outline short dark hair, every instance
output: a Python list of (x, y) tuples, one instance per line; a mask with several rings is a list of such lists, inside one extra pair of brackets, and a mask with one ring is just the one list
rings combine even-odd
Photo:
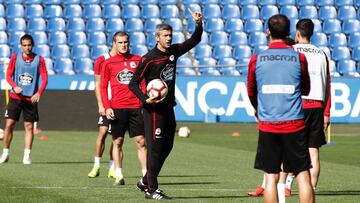
[(112, 41), (115, 42), (116, 41), (116, 37), (120, 37), (125, 36), (128, 38), (129, 41), (129, 35), (125, 32), (120, 31), (116, 32), (113, 36)]
[(168, 25), (170, 24), (163, 23), (159, 23), (161, 24), (157, 24), (156, 27), (155, 34), (158, 35), (159, 35), (160, 31), (167, 30), (173, 31), (172, 30), (172, 26)]
[(296, 30), (300, 32), (300, 35), (308, 40), (310, 40), (310, 39), (313, 34), (314, 28), (314, 24), (311, 19), (302, 19), (298, 21), (296, 25)]
[(289, 37), (287, 37), (284, 41), (286, 44), (291, 46), (296, 44), (294, 40), (295, 39), (293, 39)]
[(268, 21), (268, 28), (270, 32), (271, 37), (275, 39), (285, 39), (289, 36), (290, 32), (290, 21), (286, 16), (281, 14), (276, 14), (278, 15), (273, 15)]
[(24, 34), (20, 39), (20, 44), (22, 44), (22, 41), (25, 40), (30, 40), (32, 45), (34, 46), (34, 42), (33, 37), (29, 34)]

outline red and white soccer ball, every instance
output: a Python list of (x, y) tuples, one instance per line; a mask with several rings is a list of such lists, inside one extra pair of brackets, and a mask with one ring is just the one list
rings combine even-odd
[(166, 84), (163, 80), (159, 79), (153, 79), (148, 83), (146, 88), (147, 94), (150, 97), (162, 98), (166, 97), (166, 96), (168, 92), (168, 88)]
[(190, 130), (187, 126), (183, 126), (179, 128), (178, 133), (179, 137), (181, 137), (188, 138), (190, 135)]

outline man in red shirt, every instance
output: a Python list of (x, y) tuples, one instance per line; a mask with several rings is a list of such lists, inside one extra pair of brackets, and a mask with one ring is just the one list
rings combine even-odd
[[(100, 90), (100, 76), (103, 66), (104, 61), (117, 54), (116, 48), (113, 45), (110, 52), (100, 56), (96, 60), (94, 66), (94, 73), (95, 91), (95, 95), (97, 100), (99, 117), (98, 124), (99, 129), (98, 134), (96, 141), (94, 161), (94, 165), (92, 169), (87, 176), (90, 178), (94, 178), (99, 176), (100, 172), (100, 166), (101, 158), (103, 154), (105, 147), (105, 142), (109, 129), (110, 120), (106, 118), (105, 110), (104, 106), (102, 102)], [(113, 160), (112, 156), (112, 152), (113, 146), (111, 142), (111, 144), (109, 152), (110, 156), (108, 178), (115, 178), (115, 173)]]
[[(32, 50), (34, 43), (33, 39), (31, 35), (26, 34), (21, 37), (20, 41), (22, 52), (12, 55), (9, 64), (6, 75), (6, 79), (11, 87), (10, 99), (5, 114), (6, 121), (3, 142), (3, 152), (0, 158), (0, 164), (7, 162), (9, 159), (9, 149), (13, 135), (13, 131), (16, 123), (19, 119), (21, 112), (23, 112), (25, 135), (25, 140), (23, 164), (31, 164), (30, 154), (32, 147), (34, 135), (33, 132), (33, 124), (39, 120), (38, 109), (37, 105), (40, 100), (41, 95), (44, 91), (46, 87), (48, 79), (47, 71), (44, 58), (32, 52)], [(40, 86), (40, 76), (42, 81)]]
[[(101, 97), (104, 105), (107, 118), (111, 120), (111, 132), (113, 139), (113, 156), (115, 167), (115, 171), (116, 177), (114, 185), (125, 185), (124, 177), (122, 170), (123, 151), (122, 150), (125, 132), (128, 130), (130, 137), (133, 137), (137, 147), (137, 153), (141, 166), (143, 177), (146, 173), (146, 155), (147, 151), (145, 146), (144, 133), (144, 127), (142, 111), (142, 105), (139, 99), (129, 90), (128, 85), (136, 69), (141, 58), (140, 56), (130, 54), (129, 45), (129, 37), (127, 33), (123, 32), (118, 32), (114, 34), (113, 40), (113, 44), (116, 48), (117, 54), (104, 62), (101, 77)], [(108, 89), (109, 83), (111, 90), (111, 100), (108, 99)], [(145, 83), (141, 83), (142, 91)]]

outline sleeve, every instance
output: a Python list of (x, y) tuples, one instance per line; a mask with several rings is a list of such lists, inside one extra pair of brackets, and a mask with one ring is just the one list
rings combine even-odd
[(128, 86), (131, 91), (140, 99), (143, 104), (145, 104), (148, 97), (146, 94), (144, 94), (140, 86), (142, 81), (144, 80), (144, 77), (146, 73), (150, 62), (144, 57), (143, 57), (140, 62)]
[(100, 68), (104, 60), (103, 61), (103, 56), (99, 56), (95, 61), (94, 66), (94, 75), (100, 75), (101, 73), (101, 68)]
[(41, 95), (44, 91), (47, 85), (48, 81), (48, 75), (45, 61), (43, 57), (41, 55), (39, 58), (40, 65), (39, 69), (40, 67), (40, 74), (42, 81), (41, 85), (37, 92), (38, 93)]
[(326, 90), (325, 95), (326, 93), (325, 100), (325, 105), (324, 112), (324, 116), (328, 116), (330, 117), (331, 100), (331, 85), (330, 68), (328, 56), (327, 58), (325, 53), (325, 55), (327, 63), (327, 73), (326, 78)]
[(108, 69), (106, 64), (103, 64), (103, 65), (100, 76), (100, 90), (102, 102), (104, 106), (105, 109), (107, 109), (111, 107), (109, 98), (108, 97), (108, 86), (110, 79), (110, 71)]
[(174, 44), (172, 47), (172, 48), (176, 54), (174, 54), (178, 57), (184, 54), (190, 50), (194, 47), (199, 43), (200, 43), (203, 31), (203, 28), (202, 23), (198, 23), (200, 24), (196, 24), (196, 27), (194, 32), (191, 37), (187, 40), (180, 44)]
[(14, 54), (13, 54), (10, 59), (6, 73), (6, 79), (10, 86), (13, 88), (17, 87), (17, 85), (13, 79), (13, 75), (15, 70), (16, 56), (18, 55)]
[(300, 53), (299, 52), (300, 61), (302, 76), (301, 80), (302, 88), (302, 95), (308, 95), (310, 91), (310, 79), (308, 71), (308, 63), (306, 58), (304, 54)]
[(247, 87), (248, 96), (252, 105), (255, 108), (253, 109), (257, 109), (257, 88), (255, 72), (256, 65), (257, 55), (253, 55), (250, 60), (248, 67)]

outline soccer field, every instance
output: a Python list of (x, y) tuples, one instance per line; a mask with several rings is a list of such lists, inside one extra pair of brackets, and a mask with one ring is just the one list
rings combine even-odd
[[(126, 138), (124, 152), (125, 156), (124, 163), (125, 186), (112, 186), (113, 180), (106, 177), (107, 173), (109, 137), (107, 140), (107, 144), (102, 162), (101, 173), (99, 177), (94, 179), (89, 179), (86, 174), (92, 169), (96, 132), (44, 131), (35, 136), (34, 146), (31, 156), (33, 165), (25, 165), (21, 164), (23, 149), (23, 131), (16, 131), (14, 137), (9, 162), (0, 166), (0, 202), (35, 202), (60, 202), (65, 203), (74, 202), (147, 202), (144, 198), (144, 194), (137, 190), (135, 186), (140, 177), (140, 168), (136, 157), (134, 141)], [(232, 123), (206, 124), (202, 123), (178, 123), (178, 127), (185, 125), (189, 126), (191, 130), (191, 138), (182, 138), (176, 137), (174, 148), (162, 170), (159, 179), (160, 187), (170, 196), (174, 198), (171, 202), (262, 202), (262, 198), (247, 197), (247, 193), (261, 183), (262, 175), (260, 171), (253, 169), (253, 165), (257, 143), (257, 130), (255, 124)], [(332, 144), (321, 148), (321, 160), (322, 168), (316, 198), (316, 202), (359, 202), (360, 196), (360, 157), (360, 125), (342, 125), (338, 124), (332, 126)], [(298, 202), (297, 189), (294, 183), (292, 197), (287, 199), (287, 202)], [(39, 140), (40, 135), (47, 135), (49, 140)], [(232, 132), (239, 132), (241, 136), (235, 137), (231, 136)]]

